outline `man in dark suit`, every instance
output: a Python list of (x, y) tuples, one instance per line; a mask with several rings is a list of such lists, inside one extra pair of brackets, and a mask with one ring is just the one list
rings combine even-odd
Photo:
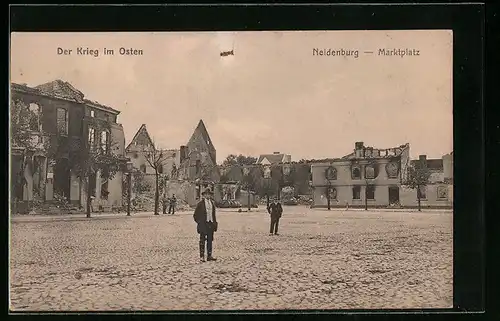
[(169, 204), (168, 213), (173, 215), (174, 213), (175, 215), (175, 211), (176, 199), (175, 194), (173, 194), (171, 198), (169, 200)]
[(271, 217), (270, 234), (271, 235), (278, 235), (278, 231), (279, 219), (281, 218), (283, 210), (281, 205), (277, 199), (278, 198), (274, 198), (272, 203), (268, 206), (267, 210)]
[(197, 231), (200, 236), (199, 248), (200, 252), (200, 261), (205, 262), (204, 252), (205, 254), (205, 245), (206, 243), (207, 255), (207, 261), (217, 261), (212, 255), (212, 245), (214, 233), (217, 229), (218, 225), (216, 217), (216, 211), (215, 204), (212, 198), (214, 193), (208, 188), (202, 192), (202, 198), (196, 207), (193, 216), (194, 220), (197, 224)]

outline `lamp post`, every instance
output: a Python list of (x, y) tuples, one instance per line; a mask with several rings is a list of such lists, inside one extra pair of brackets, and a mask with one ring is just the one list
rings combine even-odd
[(131, 176), (133, 167), (133, 163), (131, 162), (127, 162), (126, 168), (127, 170), (127, 212), (127, 216), (130, 216), (131, 198), (131, 190), (132, 192), (131, 183)]

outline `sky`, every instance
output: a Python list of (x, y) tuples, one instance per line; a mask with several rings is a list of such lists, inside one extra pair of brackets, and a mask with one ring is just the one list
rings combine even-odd
[[(417, 30), (411, 31), (204, 32), (118, 33), (11, 33), (11, 81), (33, 86), (59, 79), (69, 82), (91, 99), (121, 111), (117, 121), (123, 125), (127, 144), (142, 124), (146, 124), (150, 134), (161, 148), (177, 149), (188, 141), (200, 119), (204, 121), (216, 150), (219, 164), (229, 154), (257, 155), (276, 152), (291, 154), (293, 160), (341, 157), (352, 152), (355, 142), (360, 141), (375, 148), (389, 148), (409, 143), (412, 159), (424, 153), (429, 158), (439, 158), (453, 150), (452, 85), (452, 32), (444, 30)], [(312, 55), (314, 49), (359, 50), (359, 57)], [(378, 56), (378, 49), (384, 49), (405, 48), (419, 50), (419, 56)], [(98, 56), (76, 54), (77, 47), (100, 50)], [(142, 55), (119, 55), (120, 47), (142, 50)], [(72, 55), (59, 55), (57, 48), (72, 49)], [(219, 52), (234, 50), (234, 56), (221, 57)], [(113, 55), (103, 55), (104, 48), (115, 50)]]

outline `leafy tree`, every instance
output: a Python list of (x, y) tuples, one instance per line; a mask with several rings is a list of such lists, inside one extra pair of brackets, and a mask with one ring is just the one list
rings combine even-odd
[[(88, 122), (88, 134), (86, 142), (77, 141), (73, 141), (69, 148), (70, 166), (77, 176), (86, 182), (87, 203), (86, 216), (91, 218), (91, 199), (92, 189), (91, 178), (99, 174), (106, 180), (112, 179), (119, 171), (123, 170), (126, 165), (126, 159), (118, 153), (119, 146), (111, 140), (110, 124), (105, 121), (93, 119)], [(66, 151), (62, 148), (62, 143), (57, 145), (55, 154)]]
[[(20, 148), (23, 152), (19, 155), (23, 157), (32, 157), (34, 150), (45, 150), (47, 141), (40, 129), (41, 118), (40, 110), (36, 111), (30, 109), (30, 107), (21, 100), (16, 99), (16, 100), (11, 101), (10, 108), (10, 145), (14, 148)], [(12, 191), (18, 191), (27, 183), (23, 175), (25, 163), (22, 160), (17, 168), (16, 166), (16, 175), (12, 177)], [(43, 179), (39, 187), (41, 189), (36, 189), (34, 196), (40, 198), (41, 193), (44, 188), (45, 181)], [(17, 193), (13, 192), (11, 196), (15, 198)], [(39, 136), (43, 139), (42, 144), (39, 140)], [(34, 131), (39, 135), (32, 135)]]
[(276, 189), (273, 185), (273, 183), (271, 179), (264, 179), (262, 183), (261, 194), (261, 196), (266, 196), (266, 203), (268, 207), (269, 205), (269, 198), (275, 194), (276, 190)]
[(228, 155), (224, 161), (223, 160), (222, 166), (227, 167), (229, 167), (237, 164), (237, 156), (233, 154), (229, 154), (231, 155)]
[(271, 168), (271, 179), (273, 183), (277, 190), (277, 194), (276, 194), (279, 199), (281, 199), (281, 189), (284, 185), (284, 178), (282, 165), (273, 165)]
[(252, 165), (256, 163), (257, 159), (257, 158), (250, 156), (245, 156), (240, 154), (236, 159), (238, 165)]
[(297, 194), (307, 194), (309, 190), (309, 186), (310, 170), (311, 166), (309, 164), (305, 163), (295, 164), (295, 171), (294, 175), (295, 187)]
[(258, 180), (256, 168), (258, 171), (258, 168), (252, 167), (248, 168), (248, 172), (245, 174), (243, 176), (242, 184), (245, 189), (248, 193), (248, 210), (251, 210), (251, 204), (250, 199), (251, 195), (250, 194), (251, 192), (255, 192), (257, 185)]
[(239, 155), (231, 154), (226, 157), (222, 164), (224, 166), (228, 166), (241, 165), (239, 166), (248, 165), (254, 165), (257, 160), (257, 158), (250, 156), (245, 156), (241, 154)]
[(53, 163), (60, 159), (67, 158), (69, 169), (79, 178), (85, 182), (85, 186), (87, 197), (86, 216), (91, 218), (92, 186), (91, 179), (100, 174), (100, 177), (106, 180), (112, 179), (118, 172), (123, 170), (126, 164), (126, 160), (123, 156), (119, 154), (119, 146), (111, 138), (111, 131), (110, 124), (105, 121), (97, 119), (92, 119), (87, 122), (87, 139), (83, 141), (79, 139), (74, 139), (58, 134), (53, 134), (47, 137), (46, 144), (46, 155), (50, 162)]
[(197, 178), (203, 181), (213, 181), (214, 177), (214, 172), (218, 169), (216, 165), (213, 165), (205, 162), (201, 162), (200, 167), (199, 173)]
[(283, 173), (283, 185), (292, 187), (295, 186), (296, 181), (296, 177), (297, 175), (295, 166), (291, 165), (283, 165), (286, 166), (290, 166), (287, 174)]
[(420, 161), (407, 167), (407, 173), (406, 180), (402, 182), (404, 186), (417, 191), (418, 211), (421, 211), (421, 207), (422, 189), (428, 185), (430, 176), (430, 172), (425, 163)]
[(32, 135), (30, 131), (31, 127), (32, 119), (36, 116), (23, 101), (19, 100), (14, 100), (10, 105), (10, 114), (11, 118), (10, 125), (11, 142), (12, 146), (25, 148), (27, 149), (31, 149), (35, 147), (33, 143)]

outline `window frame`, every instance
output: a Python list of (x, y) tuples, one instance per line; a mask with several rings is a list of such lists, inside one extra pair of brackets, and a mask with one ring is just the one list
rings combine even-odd
[[(351, 176), (352, 180), (361, 180), (362, 178), (362, 173), (361, 168), (360, 168), (356, 166), (351, 169)], [(355, 173), (356, 170), (359, 174), (359, 175), (357, 178), (354, 173)]]
[[(42, 132), (42, 107), (40, 104), (33, 102), (32, 102), (28, 104), (28, 110), (30, 113), (32, 117), (36, 117), (36, 129), (33, 129), (31, 119), (30, 120), (29, 124), (29, 128), (31, 131), (38, 132)], [(37, 112), (32, 111), (31, 108), (32, 105), (34, 105), (38, 108)]]
[(88, 128), (88, 135), (87, 140), (88, 146), (90, 150), (94, 149), (96, 145), (96, 130), (94, 127), (90, 126)]
[[(352, 200), (361, 200), (361, 187), (360, 185), (356, 185), (352, 187)], [(357, 191), (358, 196), (356, 199), (355, 196), (355, 191)]]
[[(56, 125), (58, 134), (62, 136), (68, 136), (69, 134), (69, 114), (68, 109), (61, 107), (57, 107), (56, 112)], [(61, 127), (60, 111), (64, 111), (64, 128)]]
[[(103, 130), (102, 130), (99, 136), (99, 146), (102, 152), (106, 154), (110, 152), (110, 138), (111, 134), (109, 130), (105, 129)], [(103, 143), (103, 139), (104, 137), (104, 142)]]

